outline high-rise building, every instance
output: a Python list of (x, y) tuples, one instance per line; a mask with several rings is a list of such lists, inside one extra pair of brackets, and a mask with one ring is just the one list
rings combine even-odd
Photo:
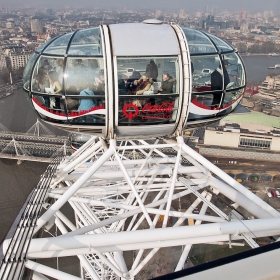
[(47, 10), (46, 8), (46, 13), (49, 15), (53, 15), (54, 13), (53, 9), (48, 8)]
[[(5, 65), (11, 70), (17, 69), (25, 67), (31, 55), (31, 53), (26, 51), (22, 49), (6, 49), (4, 53), (5, 55), (5, 62), (3, 62), (3, 65)], [(1, 60), (0, 62), (1, 64)]]
[(161, 15), (161, 10), (157, 10), (155, 14), (155, 18), (159, 18)]
[(6, 69), (7, 68), (5, 56), (4, 55), (0, 55), (0, 70)]
[(36, 19), (32, 19), (34, 20), (31, 20), (31, 32), (38, 33), (40, 34), (43, 33), (43, 26), (40, 20)]
[(184, 9), (181, 9), (179, 13), (179, 18), (184, 18), (185, 12), (184, 14)]
[(14, 21), (8, 21), (6, 24), (6, 28), (14, 28), (15, 26)]

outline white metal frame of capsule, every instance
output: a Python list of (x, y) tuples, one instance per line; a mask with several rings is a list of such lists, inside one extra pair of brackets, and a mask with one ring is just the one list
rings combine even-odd
[[(243, 63), (236, 50), (224, 41), (214, 36), (203, 32), (174, 25), (164, 24), (160, 21), (148, 20), (141, 23), (129, 23), (106, 25), (85, 30), (81, 30), (56, 38), (37, 50), (27, 65), (24, 77), (24, 88), (34, 108), (45, 121), (61, 128), (74, 132), (87, 133), (101, 136), (108, 139), (115, 135), (120, 139), (128, 139), (138, 137), (144, 139), (153, 136), (163, 136), (178, 135), (185, 129), (207, 124), (215, 121), (232, 112), (239, 103), (243, 95), (246, 84), (246, 75)], [(139, 95), (127, 88), (129, 79), (137, 72), (143, 75), (151, 59), (155, 62), (158, 72), (157, 77), (148, 79), (152, 84), (149, 90)], [(47, 60), (49, 71), (59, 72), (62, 89), (60, 93), (47, 95), (47, 87), (43, 86), (38, 90), (36, 84), (40, 69)], [(167, 73), (174, 79), (172, 91), (160, 95), (158, 89), (163, 85), (162, 75)], [(96, 88), (97, 71), (104, 71), (104, 93), (100, 94)], [(221, 77), (221, 84), (219, 89), (212, 88), (211, 73), (219, 70)], [(81, 103), (86, 100), (92, 103), (91, 107), (70, 108), (69, 100), (75, 99)], [(59, 109), (49, 104), (46, 100), (59, 100)], [(94, 92), (90, 96), (80, 95), (85, 90)], [(63, 60), (63, 67), (58, 71), (59, 60)], [(95, 60), (98, 66), (94, 71), (91, 65)], [(223, 65), (226, 60), (229, 66), (227, 71)], [(71, 86), (76, 88), (76, 93), (70, 90)]]
[[(79, 279), (77, 277), (42, 264), (39, 259), (75, 256), (79, 258), (82, 279), (136, 279), (139, 274), (143, 272), (146, 279), (153, 275), (153, 271), (164, 268), (166, 273), (182, 270), (193, 244), (241, 245), (240, 241), (247, 243), (252, 249), (259, 246), (257, 242), (263, 237), (280, 235), (279, 223), (280, 213), (231, 177), (186, 145), (182, 137), (178, 135), (177, 140), (131, 140), (117, 142), (113, 139), (107, 144), (104, 140), (93, 137), (83, 146), (73, 154), (60, 163), (46, 198), (45, 211), (39, 218), (33, 234), (44, 228), (50, 231), (52, 227), (57, 227), (56, 236), (32, 238), (27, 252), (25, 266), (35, 272), (35, 279), (42, 279), (46, 276), (58, 279)], [(75, 225), (60, 210), (68, 202), (74, 212), (76, 220)], [(216, 206), (215, 199), (226, 196), (231, 202), (231, 206), (225, 204), (221, 209)], [(193, 227), (183, 222), (190, 218), (196, 221)], [(187, 209), (181, 209), (180, 203), (187, 203)], [(235, 215), (232, 209), (239, 211), (244, 216)], [(193, 209), (200, 209), (198, 214), (193, 213)], [(182, 250), (176, 251), (176, 246), (182, 246)], [(126, 254), (132, 252), (131, 256)]]

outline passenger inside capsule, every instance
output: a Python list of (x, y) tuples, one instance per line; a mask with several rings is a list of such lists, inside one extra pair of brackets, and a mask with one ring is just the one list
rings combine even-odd
[(137, 95), (143, 95), (144, 92), (148, 91), (151, 87), (153, 83), (153, 81), (150, 77), (149, 79), (146, 73), (144, 73), (140, 79), (134, 81), (134, 86), (135, 84), (136, 88), (134, 92)]
[(159, 94), (168, 94), (173, 93), (173, 86), (176, 80), (176, 79), (167, 73), (163, 74), (161, 87), (159, 88), (158, 93)]
[(126, 86), (127, 95), (132, 95), (135, 90), (137, 86), (137, 85), (134, 84), (135, 79), (136, 80), (139, 80), (141, 77), (141, 75), (139, 71), (133, 71), (132, 75), (129, 76), (126, 83), (125, 88)]
[[(52, 70), (49, 74), (50, 87), (48, 88), (46, 88), (47, 93), (52, 94), (58, 94), (60, 93), (62, 89), (61, 85), (59, 81), (59, 76), (57, 72), (53, 71)], [(60, 97), (50, 97), (50, 107), (56, 109), (61, 109), (60, 104)]]
[(95, 94), (98, 95), (105, 95), (105, 88), (104, 73), (104, 69), (100, 69), (99, 73), (99, 77), (95, 77), (94, 90)]
[(230, 81), (229, 76), (227, 70), (228, 65), (228, 61), (226, 60), (225, 59), (222, 63), (222, 68), (220, 64), (219, 67), (214, 70), (211, 74), (211, 91), (216, 91), (214, 92), (213, 93), (213, 98), (212, 105), (216, 106), (219, 105), (222, 97), (223, 84), (225, 89), (226, 88)]
[(154, 61), (155, 60), (150, 60), (150, 62), (151, 63), (147, 64), (146, 69), (146, 74), (148, 78), (150, 78), (155, 82), (157, 81), (158, 73), (158, 67)]
[[(91, 98), (82, 98), (84, 99), (80, 99), (80, 104), (78, 108), (78, 111), (86, 111), (91, 109), (92, 108), (97, 106), (96, 103), (96, 101)], [(94, 92), (89, 88), (89, 85), (87, 85), (87, 87), (83, 90), (80, 92), (80, 96), (84, 96), (88, 97), (90, 96), (94, 96)]]

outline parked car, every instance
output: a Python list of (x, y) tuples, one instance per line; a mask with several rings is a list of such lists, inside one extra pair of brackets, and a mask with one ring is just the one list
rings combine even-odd
[(277, 197), (277, 195), (275, 191), (273, 190), (271, 190), (271, 193), (273, 197)]
[(200, 209), (196, 208), (193, 210), (193, 214), (199, 214), (199, 210)]
[(278, 198), (280, 197), (280, 193), (277, 189), (275, 192)]
[(272, 195), (268, 190), (267, 195), (270, 199), (272, 196)]

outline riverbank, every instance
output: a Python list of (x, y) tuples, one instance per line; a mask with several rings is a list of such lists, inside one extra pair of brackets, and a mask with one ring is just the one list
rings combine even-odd
[(273, 55), (269, 54), (262, 53), (258, 54), (260, 53), (238, 53), (242, 56), (261, 56), (276, 57), (280, 57), (280, 54)]
[(5, 98), (13, 94), (15, 92), (11, 91), (13, 92), (10, 92), (0, 95), (0, 99), (1, 99)]

